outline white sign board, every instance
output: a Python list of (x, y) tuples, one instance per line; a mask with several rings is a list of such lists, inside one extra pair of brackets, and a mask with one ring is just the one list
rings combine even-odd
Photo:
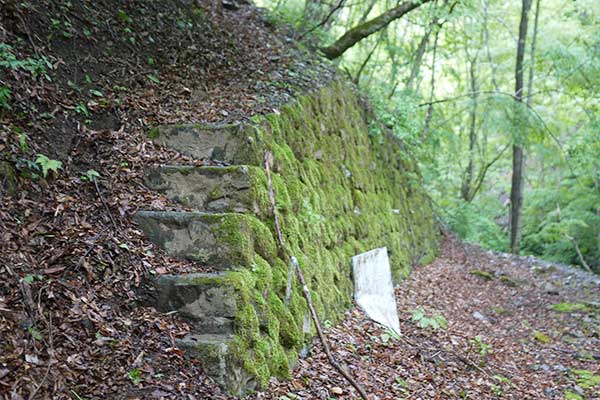
[(383, 247), (352, 257), (352, 263), (354, 282), (354, 296), (357, 303), (365, 312), (369, 318), (387, 327), (396, 333), (400, 335), (400, 329), (392, 280), (389, 260), (387, 252), (387, 248)]

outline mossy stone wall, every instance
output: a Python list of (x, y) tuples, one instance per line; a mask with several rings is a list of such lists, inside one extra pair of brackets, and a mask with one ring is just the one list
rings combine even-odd
[[(394, 278), (396, 282), (407, 275), (412, 266), (433, 259), (438, 247), (438, 232), (429, 199), (423, 190), (415, 163), (404, 150), (401, 143), (392, 137), (369, 137), (365, 112), (352, 88), (342, 81), (334, 81), (329, 85), (266, 117), (257, 117), (243, 132), (255, 145), (253, 165), (261, 165), (263, 152), (269, 150), (274, 158), (272, 177), (277, 207), (284, 238), (284, 246), (278, 246), (277, 255), (264, 259), (256, 248), (247, 255), (252, 264), (227, 273), (230, 283), (237, 289), (239, 309), (235, 322), (235, 335), (230, 347), (229, 356), (241, 361), (245, 369), (264, 386), (271, 375), (287, 377), (300, 351), (314, 333), (314, 328), (306, 329), (308, 312), (300, 287), (294, 276), (291, 298), (285, 299), (290, 256), (296, 256), (306, 278), (316, 308), (322, 320), (337, 321), (343, 312), (351, 306), (352, 290), (350, 258), (359, 253), (383, 246), (388, 248)], [(270, 210), (267, 180), (265, 173), (253, 174), (253, 196), (261, 208), (255, 223), (265, 225), (272, 236), (265, 243), (275, 241), (274, 219)], [(237, 237), (245, 233), (233, 230), (222, 234), (243, 243), (259, 243)]]

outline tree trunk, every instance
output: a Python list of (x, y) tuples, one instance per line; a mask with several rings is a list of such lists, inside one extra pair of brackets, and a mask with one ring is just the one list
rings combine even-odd
[[(518, 254), (520, 246), (520, 233), (522, 202), (523, 171), (524, 159), (524, 154), (522, 144), (523, 131), (520, 136), (515, 139), (515, 143), (513, 146), (513, 160), (511, 189), (510, 236), (510, 249), (513, 254)], [(518, 41), (515, 74), (515, 98), (517, 103), (522, 103), (523, 99), (523, 64), (528, 26), (528, 14), (531, 7), (532, 0), (522, 0), (522, 6)], [(515, 128), (519, 125), (518, 116), (523, 109), (517, 104), (515, 108)]]
[(532, 40), (530, 52), (530, 59), (529, 72), (528, 83), (527, 100), (527, 104), (529, 105), (531, 104), (532, 96), (535, 62), (535, 56), (538, 27), (539, 16), (540, 8), (540, 0), (536, 0), (536, 4)]
[(417, 78), (419, 74), (422, 62), (429, 40), (430, 35), (432, 31), (434, 25), (432, 23), (427, 31), (422, 38), (419, 44), (415, 53), (415, 57), (406, 86), (406, 90), (412, 91), (412, 87), (414, 82)]
[(347, 50), (363, 39), (377, 32), (386, 27), (392, 22), (400, 18), (411, 11), (433, 0), (424, 0), (418, 1), (408, 0), (368, 21), (351, 28), (331, 45), (320, 49), (328, 59), (334, 59), (339, 57)]
[(430, 87), (430, 100), (426, 114), (426, 117), (421, 139), (422, 143), (423, 142), (428, 139), (430, 126), (433, 115), (433, 99), (435, 92), (435, 74), (436, 66), (437, 50), (439, 34), (439, 30), (437, 30), (435, 34), (434, 40), (432, 60), (431, 82)]
[(471, 192), (472, 194), (472, 186), (474, 167), (474, 162), (477, 139), (476, 130), (478, 99), (478, 90), (476, 76), (477, 57), (476, 57), (470, 61), (470, 66), (469, 70), (471, 97), (472, 105), (470, 114), (469, 137), (469, 157), (467, 166), (465, 170), (463, 184), (461, 190), (461, 196), (466, 202), (470, 202), (472, 199)]

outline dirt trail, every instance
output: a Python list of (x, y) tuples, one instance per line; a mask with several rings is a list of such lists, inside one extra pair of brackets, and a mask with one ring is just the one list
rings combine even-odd
[[(328, 330), (328, 335), (338, 358), (345, 361), (370, 391), (381, 399), (540, 399), (545, 398), (600, 399), (600, 312), (598, 308), (600, 296), (600, 278), (565, 267), (555, 266), (533, 259), (486, 252), (473, 246), (465, 246), (452, 239), (444, 239), (441, 256), (432, 264), (415, 270), (396, 290), (403, 337), (394, 339), (356, 310), (348, 312), (341, 324)], [(301, 360), (290, 382), (274, 382), (267, 393), (256, 394), (255, 399), (302, 399), (357, 398), (356, 394), (327, 363), (318, 344), (306, 359)], [(422, 328), (411, 318), (418, 308), (426, 313), (420, 322), (430, 322), (436, 316), (443, 316), (447, 322), (447, 329)]]

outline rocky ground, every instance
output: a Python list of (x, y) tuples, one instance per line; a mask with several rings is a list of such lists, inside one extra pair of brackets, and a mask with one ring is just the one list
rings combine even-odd
[[(340, 325), (328, 330), (327, 335), (337, 358), (347, 364), (355, 377), (361, 381), (368, 393), (379, 399), (600, 399), (600, 278), (572, 268), (552, 265), (530, 258), (491, 253), (447, 238), (443, 243), (441, 256), (432, 264), (417, 269), (395, 290), (403, 335), (396, 338), (369, 320), (357, 309), (350, 311)], [(254, 399), (343, 399), (358, 398), (356, 393), (328, 363), (320, 344), (316, 344), (308, 358), (301, 360), (292, 380), (288, 382), (273, 382), (268, 391), (256, 395)], [(440, 327), (430, 326), (437, 321)]]

